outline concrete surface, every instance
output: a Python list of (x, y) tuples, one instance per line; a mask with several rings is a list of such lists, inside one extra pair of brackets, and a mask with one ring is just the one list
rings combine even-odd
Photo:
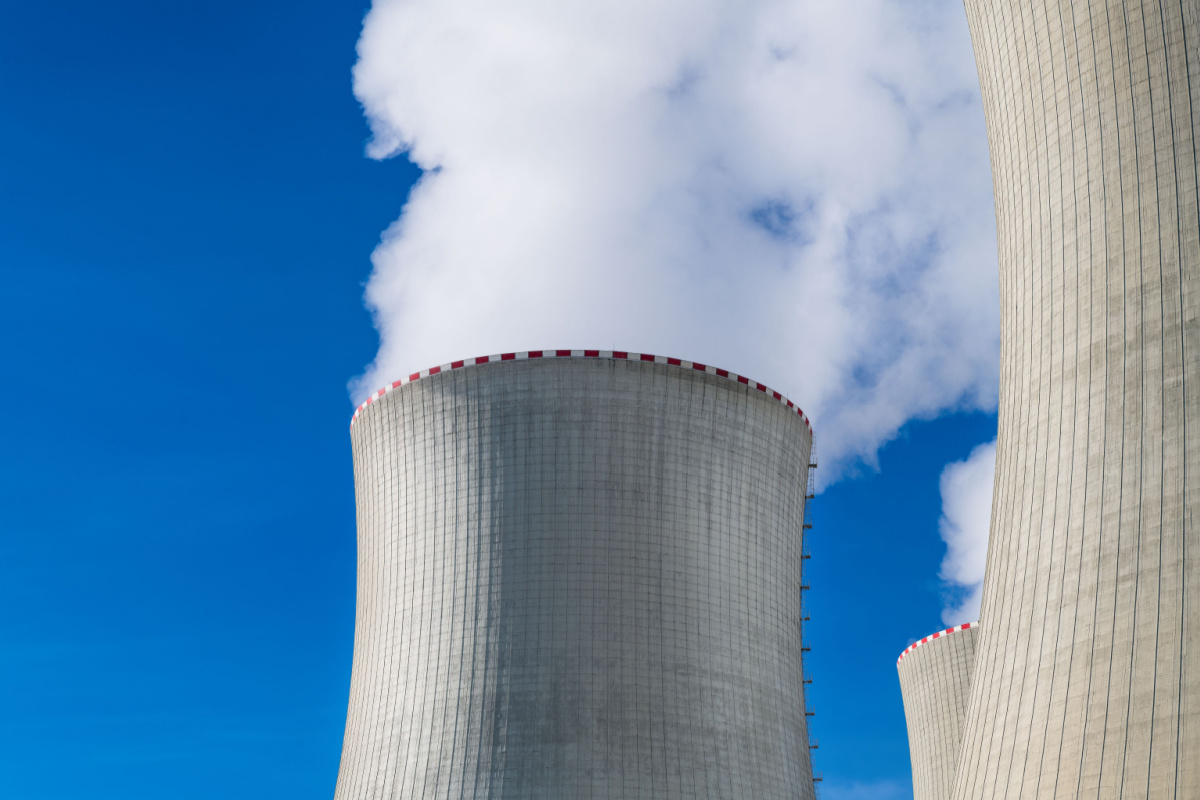
[(966, 0), (987, 119), (997, 210), (1002, 318), (1001, 386), (996, 488), (981, 618), (979, 656), (956, 781), (955, 798), (1200, 798), (1200, 540), (1196, 526), (1200, 491), (1200, 224), (1197, 206), (1197, 140), (1200, 99), (1200, 1)]
[(802, 530), (811, 435), (802, 418), (772, 397), (729, 379), (679, 366), (605, 358), (557, 358), (490, 363), (429, 376), (387, 392), (359, 414), (352, 429), (359, 538), (359, 586), (352, 685), (336, 798), (811, 798), (813, 794), (802, 681), (801, 624)]
[(925, 639), (904, 653), (897, 664), (906, 718), (912, 770), (914, 800), (952, 800), (955, 772), (967, 710), (972, 672), (975, 665), (976, 640), (979, 630), (976, 623), (968, 627), (957, 626)]

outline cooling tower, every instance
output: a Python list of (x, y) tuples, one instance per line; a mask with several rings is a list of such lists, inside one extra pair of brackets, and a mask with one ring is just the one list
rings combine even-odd
[(995, 496), (982, 606), (979, 654), (954, 791), (958, 798), (1200, 798), (1200, 535), (1200, 223), (1197, 205), (1197, 135), (1200, 131), (1200, 3), (1195, 0), (966, 0), (988, 127), (997, 212), (1002, 316), (1001, 384)]
[(902, 653), (897, 662), (907, 725), (912, 768), (914, 800), (951, 800), (956, 762), (960, 747), (975, 659), (977, 623), (966, 623), (928, 636), (913, 644)]
[(677, 359), (608, 351), (541, 351), (468, 359), (417, 373), (372, 396), (352, 424), (359, 544), (358, 595), (352, 685), (336, 798), (812, 798), (814, 794), (805, 719), (801, 634), (805, 499), (812, 437), (805, 417), (782, 395), (736, 374)]

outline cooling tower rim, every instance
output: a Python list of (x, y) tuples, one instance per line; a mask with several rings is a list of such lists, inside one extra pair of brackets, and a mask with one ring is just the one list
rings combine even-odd
[(379, 389), (358, 406), (351, 419), (351, 427), (364, 410), (387, 393), (410, 383), (445, 372), (488, 363), (545, 358), (569, 358), (608, 359), (659, 363), (718, 376), (759, 391), (793, 411), (800, 417), (812, 436), (812, 427), (809, 419), (798, 406), (779, 392), (771, 389), (763, 384), (736, 373), (709, 365), (672, 357), (626, 351), (602, 350), (560, 350), (538, 350), (504, 353), (454, 361), (413, 373)]
[(910, 653), (919, 647), (930, 642), (944, 637), (953, 633), (978, 627), (980, 622), (977, 621), (973, 622), (965, 623), (936, 632), (912, 644), (901, 653), (897, 660), (897, 666)]

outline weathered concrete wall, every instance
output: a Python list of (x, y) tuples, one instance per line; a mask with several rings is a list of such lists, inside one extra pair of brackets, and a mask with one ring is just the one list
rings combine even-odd
[(444, 370), (388, 391), (357, 415), (352, 431), (359, 529), (359, 588), (351, 696), (336, 798), (811, 798), (813, 794), (802, 681), (801, 582), (803, 519), (811, 434), (803, 417), (767, 392), (690, 364), (602, 357), (524, 358)]
[(1197, 204), (1197, 135), (1200, 123), (1200, 0), (966, 0), (987, 118), (997, 210), (1002, 314), (1002, 367), (996, 487), (981, 620), (981, 642), (955, 789), (955, 798), (1200, 798), (1200, 537), (1196, 529), (1200, 496), (1200, 228)]
[(977, 624), (966, 623), (926, 637), (908, 648), (897, 661), (907, 725), (912, 771), (914, 800), (952, 800), (955, 771), (969, 699), (970, 682), (975, 662)]

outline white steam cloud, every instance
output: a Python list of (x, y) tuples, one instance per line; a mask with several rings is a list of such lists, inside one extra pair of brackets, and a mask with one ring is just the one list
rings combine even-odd
[(426, 173), (376, 251), (366, 296), (382, 340), (377, 358), (352, 388), (357, 400), (404, 373), (458, 358), (510, 350), (597, 347), (676, 355), (747, 373), (796, 399), (814, 421), (827, 479), (874, 454), (907, 420), (958, 408), (994, 408), (997, 389), (998, 313), (994, 221), (986, 140), (973, 58), (960, 0), (664, 0), (660, 2), (515, 0), (376, 0), (363, 26), (353, 84), (374, 131), (368, 154), (379, 159), (404, 152)]
[(966, 460), (952, 463), (946, 466), (941, 476), (942, 515), (939, 524), (940, 533), (948, 548), (941, 568), (941, 577), (948, 585), (949, 602), (942, 614), (944, 624), (952, 625), (978, 620), (985, 569), (992, 505), (996, 446), (994, 441), (975, 448)]

